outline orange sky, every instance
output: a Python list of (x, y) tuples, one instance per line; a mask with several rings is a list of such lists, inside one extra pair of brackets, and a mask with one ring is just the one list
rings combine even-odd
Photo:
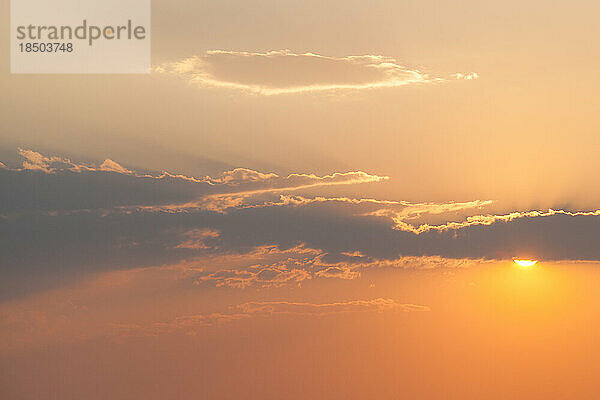
[[(598, 353), (593, 345), (599, 329), (588, 316), (597, 309), (596, 264), (540, 264), (535, 270), (523, 270), (509, 263), (495, 263), (450, 270), (375, 270), (354, 281), (312, 281), (300, 288), (237, 291), (233, 289), (188, 293), (172, 293), (173, 287), (149, 291), (144, 286), (155, 280), (165, 282), (169, 275), (140, 276), (124, 281), (116, 274), (100, 276), (80, 289), (65, 289), (5, 305), (1, 311), (4, 322), (11, 314), (13, 327), (23, 329), (14, 337), (5, 326), (2, 335), (3, 350), (2, 387), (14, 398), (120, 398), (298, 398), (393, 398), (405, 396), (420, 398), (535, 398), (594, 397)], [(271, 305), (268, 310), (234, 309), (222, 306), (246, 303), (250, 300)], [(356, 298), (371, 299), (367, 302), (349, 307), (344, 300)], [(206, 316), (204, 323), (189, 324), (190, 317)], [(219, 311), (239, 318), (215, 318), (214, 311)], [(428, 307), (400, 307), (407, 302), (417, 303)], [(323, 310), (313, 304), (330, 304)], [(136, 324), (127, 328), (115, 324)]]
[[(0, 62), (0, 397), (4, 399), (329, 399), (594, 399), (600, 358), (595, 343), (600, 328), (592, 316), (597, 309), (600, 218), (597, 178), (599, 77), (597, 2), (586, 0), (555, 4), (536, 0), (503, 2), (377, 1), (175, 1), (153, 0), (151, 75), (14, 75)], [(9, 27), (9, 0), (0, 0), (0, 25)], [(529, 270), (513, 264), (514, 257), (540, 261)], [(1, 36), (0, 51), (8, 54), (9, 38)]]

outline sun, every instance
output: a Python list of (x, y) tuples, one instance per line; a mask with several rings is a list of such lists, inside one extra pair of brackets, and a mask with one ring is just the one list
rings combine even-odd
[(537, 260), (525, 259), (514, 259), (513, 261), (518, 265), (522, 267), (532, 267), (537, 264), (538, 261)]

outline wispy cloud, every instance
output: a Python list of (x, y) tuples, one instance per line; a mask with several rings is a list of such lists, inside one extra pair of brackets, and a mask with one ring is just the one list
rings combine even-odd
[[(207, 195), (199, 201), (191, 204), (183, 205), (185, 207), (192, 206), (215, 211), (223, 212), (231, 208), (239, 208), (283, 205), (292, 203), (287, 201), (285, 196), (281, 197), (282, 203), (258, 200), (258, 202), (248, 200), (264, 195), (308, 189), (327, 186), (352, 185), (366, 183), (375, 183), (390, 179), (386, 176), (371, 175), (362, 171), (353, 171), (343, 173), (336, 172), (330, 175), (322, 176), (317, 176), (313, 174), (291, 174), (281, 179), (275, 174), (270, 185), (242, 191), (233, 191), (226, 193), (222, 193)], [(174, 208), (182, 207), (175, 205)]]
[(423, 312), (430, 311), (429, 307), (422, 305), (397, 303), (394, 299), (377, 298), (369, 300), (356, 300), (341, 302), (317, 304), (313, 303), (280, 301), (249, 302), (230, 307), (230, 313), (218, 313), (198, 314), (179, 317), (165, 322), (157, 322), (145, 325), (137, 324), (110, 324), (111, 333), (120, 338), (163, 335), (168, 334), (181, 333), (189, 335), (196, 335), (199, 329), (216, 326), (247, 318), (266, 317), (281, 315), (291, 315), (317, 317), (343, 313), (382, 312), (396, 310), (403, 312)]
[[(392, 259), (382, 259), (365, 255), (357, 251), (352, 253), (331, 254), (321, 250), (310, 248), (305, 245), (300, 245), (286, 250), (281, 250), (274, 246), (265, 246), (254, 249), (244, 256), (249, 265), (241, 264), (234, 268), (217, 269), (213, 272), (205, 272), (202, 268), (195, 273), (194, 268), (190, 268), (191, 259), (169, 267), (173, 269), (184, 269), (188, 271), (186, 279), (192, 279), (195, 286), (212, 285), (216, 287), (241, 289), (250, 287), (267, 288), (295, 285), (300, 286), (306, 281), (314, 279), (335, 279), (352, 280), (360, 278), (363, 271), (386, 268), (391, 269), (419, 270), (428, 269), (453, 269), (471, 266), (485, 262), (484, 260), (462, 259), (450, 259), (437, 256), (421, 257), (399, 257)], [(214, 256), (200, 257), (193, 260), (193, 265), (212, 265), (213, 270), (217, 265), (229, 265), (235, 262), (239, 254), (221, 255), (217, 260)]]
[(399, 303), (391, 299), (378, 298), (370, 300), (355, 300), (344, 302), (318, 304), (295, 302), (249, 302), (234, 307), (245, 312), (245, 313), (274, 315), (279, 314), (289, 314), (317, 316), (351, 312), (377, 311), (378, 312), (396, 309), (407, 312), (416, 311), (430, 311), (429, 307), (421, 305)]
[(426, 215), (437, 215), (455, 213), (466, 210), (481, 209), (492, 204), (493, 200), (477, 200), (466, 202), (428, 203), (413, 203), (406, 201), (381, 200), (368, 198), (326, 197), (318, 196), (311, 198), (300, 196), (280, 195), (280, 202), (273, 202), (263, 204), (270, 206), (282, 205), (302, 206), (319, 203), (329, 203), (338, 206), (354, 206), (359, 210), (377, 210), (373, 212), (364, 211), (363, 215), (371, 215), (392, 217), (399, 221), (413, 220), (418, 219)]
[(431, 231), (437, 231), (458, 230), (467, 227), (481, 225), (488, 226), (498, 222), (510, 222), (518, 219), (548, 217), (550, 216), (561, 215), (573, 217), (582, 216), (600, 216), (600, 210), (572, 212), (571, 211), (550, 209), (546, 211), (537, 210), (520, 212), (515, 212), (499, 215), (491, 215), (493, 214), (468, 216), (465, 221), (453, 222), (437, 225), (424, 224), (416, 226), (407, 222), (405, 214), (396, 212), (388, 209), (381, 209), (368, 214), (369, 215), (390, 217), (396, 224), (396, 229), (413, 233), (418, 234)]
[[(286, 285), (301, 285), (304, 281), (316, 278), (332, 278), (352, 280), (360, 277), (359, 264), (352, 264), (345, 262), (328, 262), (323, 259), (328, 255), (320, 250), (309, 248), (303, 245), (299, 245), (289, 249), (281, 250), (273, 246), (265, 246), (254, 249), (246, 255), (246, 259), (252, 262), (252, 264), (235, 268), (219, 269), (213, 272), (201, 272), (194, 277), (193, 283), (198, 286), (207, 284), (219, 287), (239, 288), (254, 287), (266, 288), (271, 287), (278, 287)], [(230, 265), (229, 257), (235, 259), (239, 255), (220, 256), (219, 265)], [(196, 262), (204, 263), (200, 257)]]
[(477, 73), (464, 73), (452, 74), (445, 78), (438, 76), (432, 76), (418, 69), (405, 67), (394, 58), (377, 55), (365, 55), (338, 57), (328, 56), (311, 53), (295, 53), (289, 50), (281, 50), (265, 52), (251, 52), (216, 50), (211, 50), (201, 55), (155, 66), (155, 72), (176, 76), (198, 86), (240, 90), (261, 95), (275, 95), (343, 90), (359, 90), (400, 87), (411, 84), (436, 82), (448, 79), (460, 79), (471, 80), (479, 78)]

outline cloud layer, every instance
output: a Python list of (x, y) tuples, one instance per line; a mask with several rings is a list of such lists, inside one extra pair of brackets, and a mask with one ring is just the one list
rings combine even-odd
[(277, 173), (238, 168), (216, 176), (193, 177), (165, 172), (138, 172), (109, 159), (101, 163), (77, 163), (65, 158), (44, 155), (30, 150), (21, 150), (23, 165), (0, 168), (0, 236), (0, 267), (4, 277), (0, 291), (4, 297), (11, 297), (50, 287), (94, 272), (166, 266), (186, 269), (189, 273), (183, 284), (197, 287), (254, 288), (298, 285), (313, 279), (359, 279), (366, 270), (373, 268), (443, 268), (467, 265), (484, 260), (504, 260), (517, 256), (553, 260), (599, 260), (600, 211), (546, 210), (517, 211), (495, 214), (488, 211), (493, 203), (488, 200), (440, 203), (413, 203), (400, 200), (318, 196), (319, 189), (327, 186), (330, 191), (341, 185), (375, 184), (389, 178), (359, 171), (337, 172), (322, 177), (303, 172), (280, 177)]

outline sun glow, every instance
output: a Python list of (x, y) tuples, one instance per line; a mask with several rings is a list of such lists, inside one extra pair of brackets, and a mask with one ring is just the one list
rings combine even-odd
[(532, 267), (537, 264), (538, 261), (536, 260), (524, 259), (514, 259), (513, 261), (518, 265), (522, 267)]

